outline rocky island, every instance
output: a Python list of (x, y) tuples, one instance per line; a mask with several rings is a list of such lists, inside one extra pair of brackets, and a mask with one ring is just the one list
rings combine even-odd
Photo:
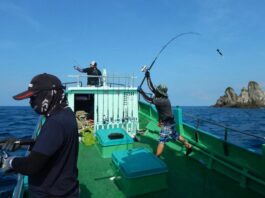
[(258, 83), (254, 81), (250, 81), (247, 88), (243, 87), (239, 96), (235, 93), (234, 89), (231, 87), (226, 88), (225, 93), (225, 94), (218, 99), (215, 105), (212, 106), (217, 107), (227, 107), (246, 108), (256, 108), (265, 107), (265, 92), (263, 91)]

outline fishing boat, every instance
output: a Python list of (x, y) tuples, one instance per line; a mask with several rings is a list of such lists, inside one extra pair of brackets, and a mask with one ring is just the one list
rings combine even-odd
[[(222, 138), (200, 128), (202, 120), (198, 119), (195, 126), (183, 122), (183, 115), (181, 107), (174, 107), (174, 114), (176, 122), (176, 129), (193, 147), (193, 151), (189, 156), (185, 156), (185, 149), (182, 144), (172, 141), (166, 142), (164, 151), (160, 159), (154, 155), (157, 146), (159, 135), (158, 117), (157, 112), (153, 105), (148, 104), (139, 99), (134, 76), (123, 76), (107, 75), (107, 71), (103, 69), (100, 86), (91, 86), (83, 85), (82, 81), (85, 76), (79, 75), (68, 76), (76, 79), (72, 84), (68, 83), (66, 92), (69, 105), (76, 114), (80, 132), (80, 141), (78, 162), (80, 189), (80, 197), (93, 197), (97, 198), (108, 197), (112, 198), (135, 197), (183, 197), (187, 198), (206, 197), (247, 197), (256, 198), (265, 196), (265, 144), (261, 145), (263, 150), (259, 153), (252, 150), (243, 148), (230, 142), (228, 138), (231, 130), (224, 126)], [(19, 174), (17, 184), (13, 193), (13, 197), (28, 197), (27, 184), (27, 177)], [(36, 136), (40, 130), (39, 126), (46, 120), (41, 117), (34, 132)]]

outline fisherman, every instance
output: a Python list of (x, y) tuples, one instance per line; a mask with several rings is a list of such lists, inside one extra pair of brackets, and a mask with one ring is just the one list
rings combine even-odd
[(100, 70), (97, 67), (97, 63), (96, 61), (92, 61), (90, 64), (90, 67), (86, 68), (83, 69), (77, 66), (74, 66), (74, 70), (75, 69), (80, 72), (85, 73), (87, 73), (88, 76), (87, 81), (87, 85), (92, 86), (90, 85), (95, 86), (100, 86), (102, 85), (101, 78), (102, 75)]
[[(2, 160), (2, 170), (7, 173), (7, 172), (14, 171), (28, 176), (30, 197), (36, 198), (59, 197), (68, 197), (75, 198), (79, 197), (79, 188), (77, 163), (79, 142), (78, 141), (78, 130), (74, 112), (68, 107), (64, 91), (64, 87), (59, 79), (55, 76), (50, 74), (45, 73), (35, 76), (31, 81), (27, 90), (13, 97), (15, 100), (30, 99), (30, 105), (37, 114), (45, 116), (45, 122), (42, 126), (29, 155), (25, 157), (9, 156), (5, 156)], [(1, 148), (9, 151), (15, 148), (14, 144), (17, 139), (13, 138), (6, 142)]]
[(148, 86), (154, 95), (154, 97), (148, 97), (141, 87), (138, 87), (137, 89), (147, 102), (154, 104), (157, 110), (159, 118), (159, 124), (161, 128), (159, 141), (156, 153), (157, 154), (155, 155), (159, 157), (162, 153), (164, 149), (164, 144), (168, 141), (170, 137), (175, 140), (179, 140), (186, 148), (186, 155), (189, 155), (192, 151), (192, 147), (182, 136), (178, 134), (176, 130), (176, 126), (174, 118), (170, 101), (168, 97), (167, 90), (168, 90), (166, 86), (161, 84), (159, 85), (155, 88), (151, 80), (150, 73), (148, 70), (145, 73), (145, 78), (146, 76)]

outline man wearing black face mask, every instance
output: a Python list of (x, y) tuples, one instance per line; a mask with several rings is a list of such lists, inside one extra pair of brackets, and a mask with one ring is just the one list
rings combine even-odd
[[(14, 99), (19, 100), (30, 98), (30, 104), (35, 112), (46, 117), (45, 123), (43, 125), (32, 149), (30, 154), (26, 157), (7, 157), (4, 161), (2, 169), (7, 172), (11, 170), (29, 176), (29, 190), (32, 198), (61, 197), (68, 197), (75, 198), (79, 197), (79, 189), (77, 164), (78, 150), (78, 129), (74, 113), (72, 111), (67, 105), (64, 93), (64, 87), (56, 76), (44, 73), (34, 77), (28, 86), (28, 90), (15, 96)], [(12, 148), (12, 141), (8, 141), (9, 145), (5, 145), (1, 148)]]

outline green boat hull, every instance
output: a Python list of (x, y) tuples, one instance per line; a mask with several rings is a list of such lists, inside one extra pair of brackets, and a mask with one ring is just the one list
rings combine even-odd
[[(186, 124), (182, 122), (182, 112), (179, 107), (174, 113), (177, 123), (176, 128), (193, 146), (193, 151), (189, 157), (185, 156), (185, 149), (180, 143), (171, 141), (165, 144), (165, 149), (160, 159), (164, 161), (169, 169), (166, 175), (167, 188), (165, 189), (138, 195), (137, 197), (188, 197), (207, 197), (265, 197), (265, 145), (263, 145), (263, 153), (259, 154), (236, 146), (197, 128)], [(97, 198), (108, 197), (118, 198), (127, 197), (125, 189), (120, 188), (117, 184), (117, 180), (120, 176), (113, 164), (111, 158), (103, 158), (97, 146), (99, 145), (93, 145), (87, 146), (80, 143), (78, 162), (80, 189), (80, 197), (93, 197)], [(139, 105), (139, 125), (141, 133), (137, 133), (136, 138), (138, 141), (134, 143), (133, 148), (142, 147), (154, 152), (156, 149), (160, 129), (157, 125), (157, 113), (153, 106), (140, 102)], [(26, 180), (24, 177), (24, 185), (16, 188), (14, 192), (19, 191), (20, 197), (28, 197)], [(148, 185), (152, 185), (152, 181), (148, 180)]]

